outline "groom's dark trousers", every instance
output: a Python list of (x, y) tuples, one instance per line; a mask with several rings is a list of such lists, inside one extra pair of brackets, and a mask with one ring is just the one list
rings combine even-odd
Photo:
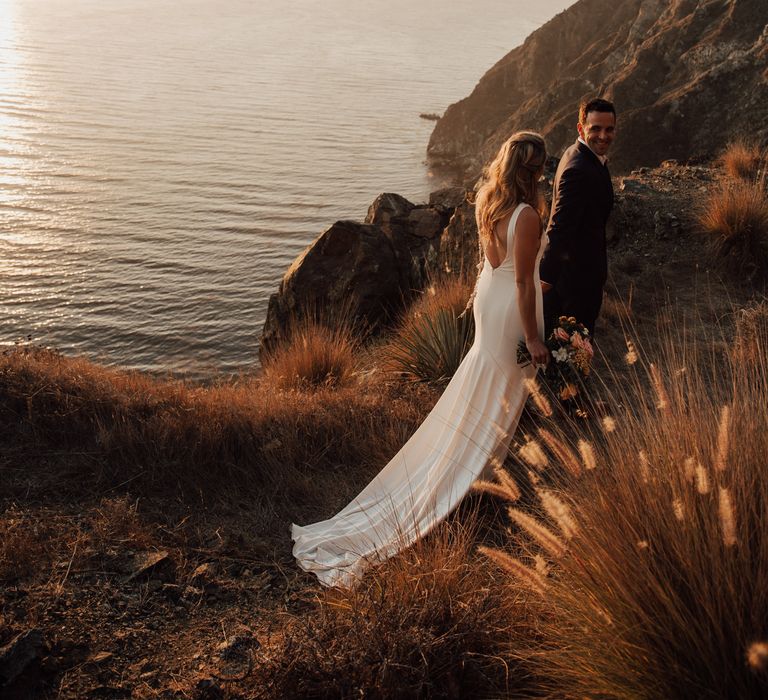
[(549, 243), (540, 267), (540, 278), (554, 287), (544, 294), (544, 312), (547, 337), (556, 324), (559, 315), (573, 316), (594, 334), (594, 326), (602, 304), (603, 290), (607, 275), (606, 224), (614, 202), (613, 187), (608, 169), (586, 145), (578, 141), (565, 151), (556, 171), (553, 186), (553, 195), (550, 219), (547, 230)]

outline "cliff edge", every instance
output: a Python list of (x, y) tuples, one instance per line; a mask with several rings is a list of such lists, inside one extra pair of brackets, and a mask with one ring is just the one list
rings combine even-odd
[(492, 67), (482, 78), (470, 96), (450, 106), (433, 131), (426, 153), (432, 167), (455, 170), (459, 177), (474, 178), (508, 135), (524, 127), (541, 131), (552, 153), (558, 156), (575, 139), (578, 102), (584, 97), (603, 96), (616, 102), (620, 132), (611, 153), (611, 169), (615, 175), (640, 166), (654, 166), (666, 159), (713, 155), (720, 144), (741, 137), (768, 145), (768, 1), (756, 0), (580, 0), (539, 29)]

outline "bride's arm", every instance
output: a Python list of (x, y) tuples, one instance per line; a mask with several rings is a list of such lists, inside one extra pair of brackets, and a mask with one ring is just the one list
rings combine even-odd
[(519, 308), (526, 345), (535, 364), (546, 365), (550, 354), (539, 335), (536, 313), (536, 288), (534, 281), (535, 266), (540, 244), (541, 222), (537, 213), (532, 207), (526, 207), (521, 211), (516, 223), (513, 244), (513, 250)]

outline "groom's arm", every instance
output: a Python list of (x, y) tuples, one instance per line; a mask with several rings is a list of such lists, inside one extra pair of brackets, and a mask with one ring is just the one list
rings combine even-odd
[(560, 278), (563, 267), (567, 265), (572, 247), (577, 243), (579, 230), (586, 206), (586, 176), (579, 168), (569, 167), (561, 174), (558, 186), (558, 193), (551, 216), (548, 232), (549, 244), (540, 265), (540, 279), (544, 282), (554, 286)]

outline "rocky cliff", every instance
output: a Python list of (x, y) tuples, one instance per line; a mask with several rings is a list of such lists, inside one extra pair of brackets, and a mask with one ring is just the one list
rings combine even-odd
[(576, 138), (577, 103), (586, 96), (603, 96), (614, 101), (619, 112), (618, 135), (611, 153), (612, 171), (617, 174), (642, 165), (654, 166), (668, 157), (686, 160), (694, 156), (707, 156), (735, 137), (748, 137), (768, 145), (768, 0), (580, 0), (532, 34), (521, 46), (511, 51), (485, 74), (469, 97), (449, 107), (434, 129), (427, 149), (432, 166), (454, 169), (464, 178), (474, 178), (507, 135), (523, 127), (538, 130), (545, 136), (551, 152), (558, 155)]

